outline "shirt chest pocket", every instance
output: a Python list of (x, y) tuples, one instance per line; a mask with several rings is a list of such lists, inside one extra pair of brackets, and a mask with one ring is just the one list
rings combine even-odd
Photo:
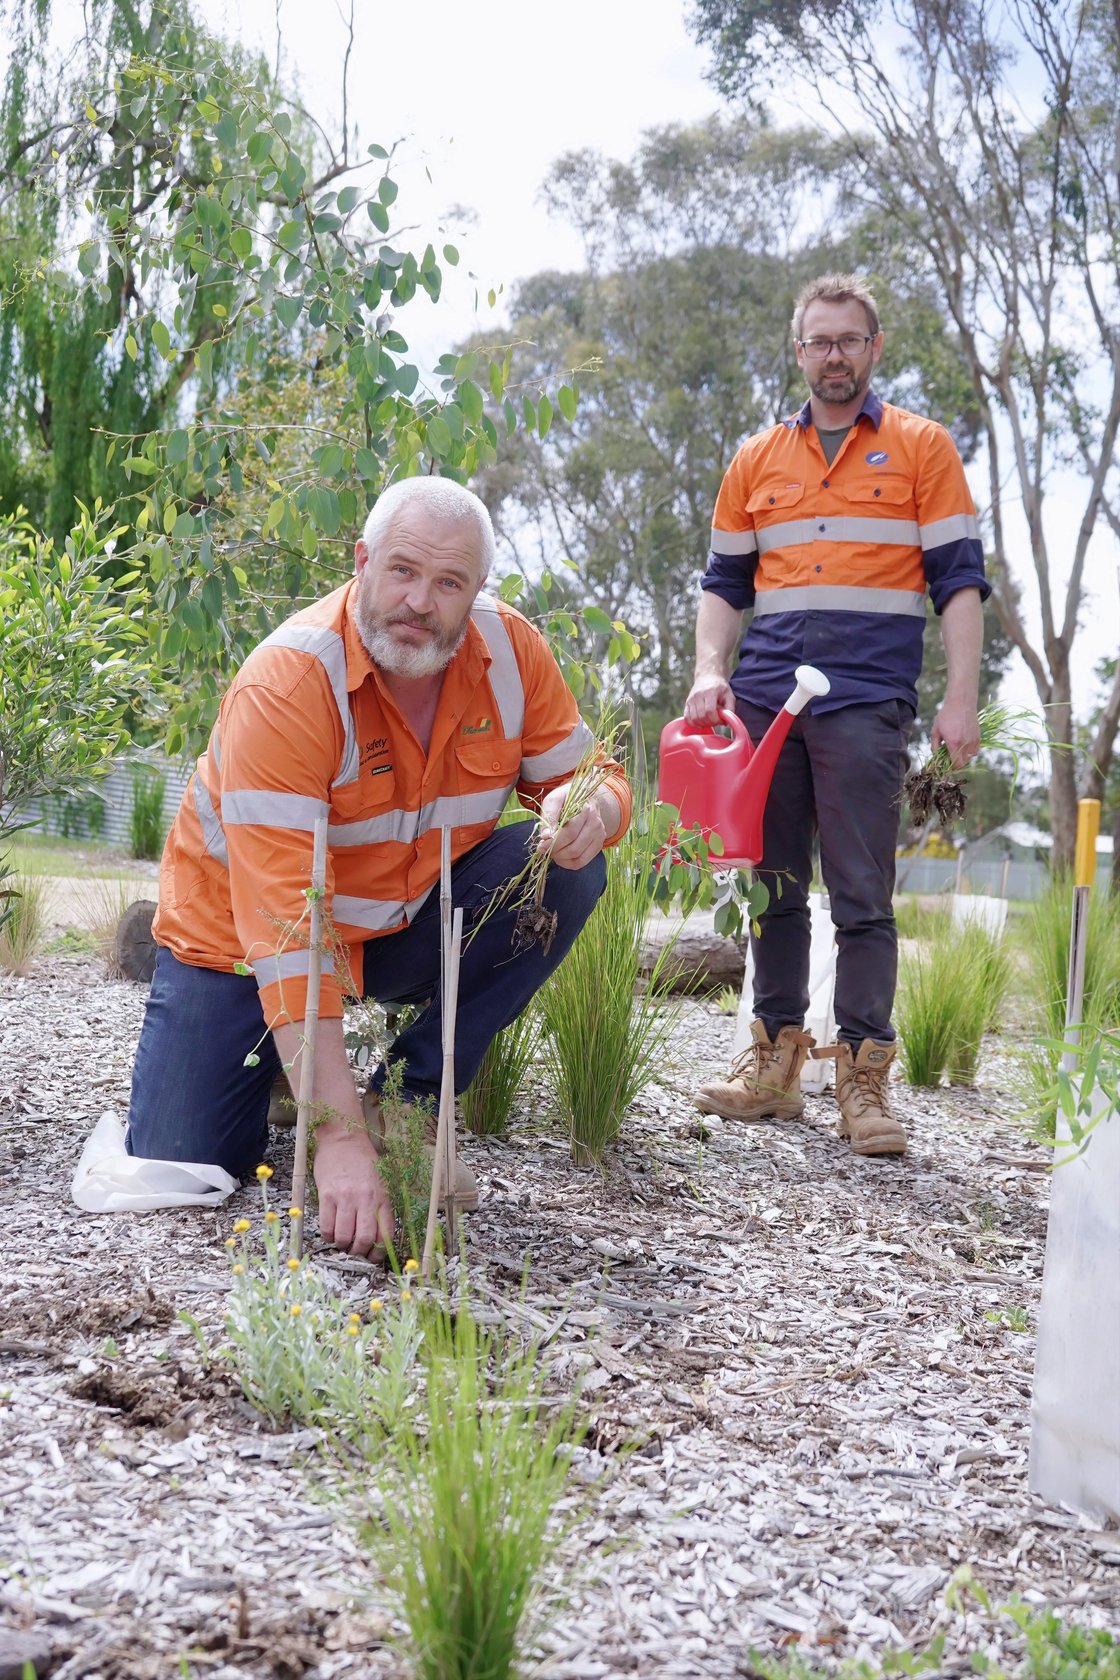
[(873, 517), (882, 514), (888, 517), (916, 519), (916, 509), (912, 485), (902, 478), (885, 477), (845, 483), (842, 492), (844, 498), (853, 505), (853, 510)]
[(362, 766), (357, 780), (345, 785), (333, 787), (331, 794), (330, 831), (332, 844), (364, 844), (373, 841), (400, 838), (396, 831), (397, 780), (393, 766), (375, 767)]
[[(788, 568), (803, 558), (803, 546), (810, 540), (806, 523), (805, 490), (804, 485), (783, 483), (763, 486), (749, 498), (747, 507), (755, 529), (759, 555), (764, 564), (764, 572), (776, 566), (778, 575), (785, 577)], [(773, 550), (781, 551), (767, 569), (764, 558)]]
[(484, 738), (460, 739), (455, 754), (459, 814), (457, 826), (472, 827), (479, 823), (493, 826), (520, 774), (521, 748), (519, 740)]

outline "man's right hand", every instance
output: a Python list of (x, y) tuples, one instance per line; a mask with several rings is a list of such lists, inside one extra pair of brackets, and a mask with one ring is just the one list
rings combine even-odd
[(394, 1240), (394, 1220), (388, 1193), (379, 1175), (375, 1148), (364, 1130), (349, 1131), (334, 1121), (319, 1128), (316, 1138), (314, 1177), (318, 1191), (320, 1232), (324, 1240), (363, 1259)]
[(735, 711), (735, 703), (733, 691), (725, 677), (709, 675), (696, 678), (685, 703), (684, 716), (688, 722), (696, 724), (704, 723), (714, 725), (721, 722), (721, 710)]

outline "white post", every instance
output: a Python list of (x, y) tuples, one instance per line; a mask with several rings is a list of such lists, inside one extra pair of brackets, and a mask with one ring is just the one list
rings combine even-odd
[[(315, 820), (311, 877), (308, 979), (301, 1058), (292, 1186), (292, 1206), (305, 1209), (308, 1144), (313, 1093), (319, 1014), (322, 956), (323, 899), (325, 895), (327, 820), (325, 816)], [(293, 1258), (300, 1259), (302, 1252), (302, 1235), (305, 1221), (302, 1217), (291, 1221), (290, 1251)]]

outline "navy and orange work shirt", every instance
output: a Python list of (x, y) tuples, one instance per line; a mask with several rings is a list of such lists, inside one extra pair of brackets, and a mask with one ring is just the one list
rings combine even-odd
[(869, 388), (859, 414), (829, 466), (806, 403), (798, 415), (749, 439), (740, 447), (724, 477), (716, 506), (710, 557), (702, 585), (738, 609), (754, 608), (730, 685), (738, 697), (776, 712), (793, 691), (796, 666), (806, 662), (821, 669), (832, 683), (829, 695), (812, 703), (815, 712), (895, 698), (916, 706), (928, 593), (937, 614), (960, 589), (975, 588), (983, 601), (989, 594), (975, 512), (958, 451), (944, 426), (884, 402)]

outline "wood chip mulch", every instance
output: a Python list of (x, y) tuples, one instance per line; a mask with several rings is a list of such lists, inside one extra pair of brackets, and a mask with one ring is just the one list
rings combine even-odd
[[(660, 1078), (638, 1101), (605, 1176), (577, 1169), (546, 1123), (547, 1091), (529, 1091), (509, 1139), (461, 1143), (483, 1189), (483, 1208), (468, 1219), (468, 1262), (482, 1301), (544, 1330), (557, 1378), (580, 1375), (595, 1416), (572, 1495), (588, 1504), (554, 1573), (567, 1598), (543, 1635), (540, 1674), (550, 1680), (751, 1675), (753, 1651), (797, 1650), (819, 1666), (947, 1636), (942, 1670), (962, 1674), (977, 1642), (999, 1656), (1004, 1638), (970, 1601), (948, 1608), (945, 1589), (966, 1563), (997, 1603), (1016, 1593), (1098, 1626), (1120, 1629), (1120, 1536), (1034, 1498), (1026, 1485), (1032, 1367), (1048, 1187), (1044, 1156), (1016, 1119), (1006, 1058), (993, 1042), (976, 1090), (895, 1091), (912, 1146), (903, 1160), (858, 1160), (836, 1139), (832, 1095), (810, 1099), (805, 1121), (747, 1127), (700, 1119), (688, 1098), (696, 1079), (726, 1066), (734, 1022), (709, 1003), (686, 1003)], [(233, 1217), (257, 1210), (255, 1184), (216, 1211), (89, 1217), (71, 1204), (68, 1187), (82, 1143), (103, 1108), (124, 1111), (145, 989), (105, 979), (90, 960), (50, 957), (26, 978), (0, 980), (0, 1193), (5, 1249), (0, 1276), (0, 1675), (18, 1634), (49, 1655), (54, 1680), (406, 1675), (376, 1581), (343, 1510), (314, 1496), (306, 1475), (312, 1431), (273, 1431), (244, 1403), (230, 1374), (201, 1367), (181, 1309), (218, 1335), (229, 1274), (223, 1243)], [(369, 1276), (321, 1255), (342, 1294), (367, 1295)], [(276, 1141), (277, 1185), (290, 1172), (290, 1137)], [(526, 1256), (529, 1291), (516, 1305)]]

